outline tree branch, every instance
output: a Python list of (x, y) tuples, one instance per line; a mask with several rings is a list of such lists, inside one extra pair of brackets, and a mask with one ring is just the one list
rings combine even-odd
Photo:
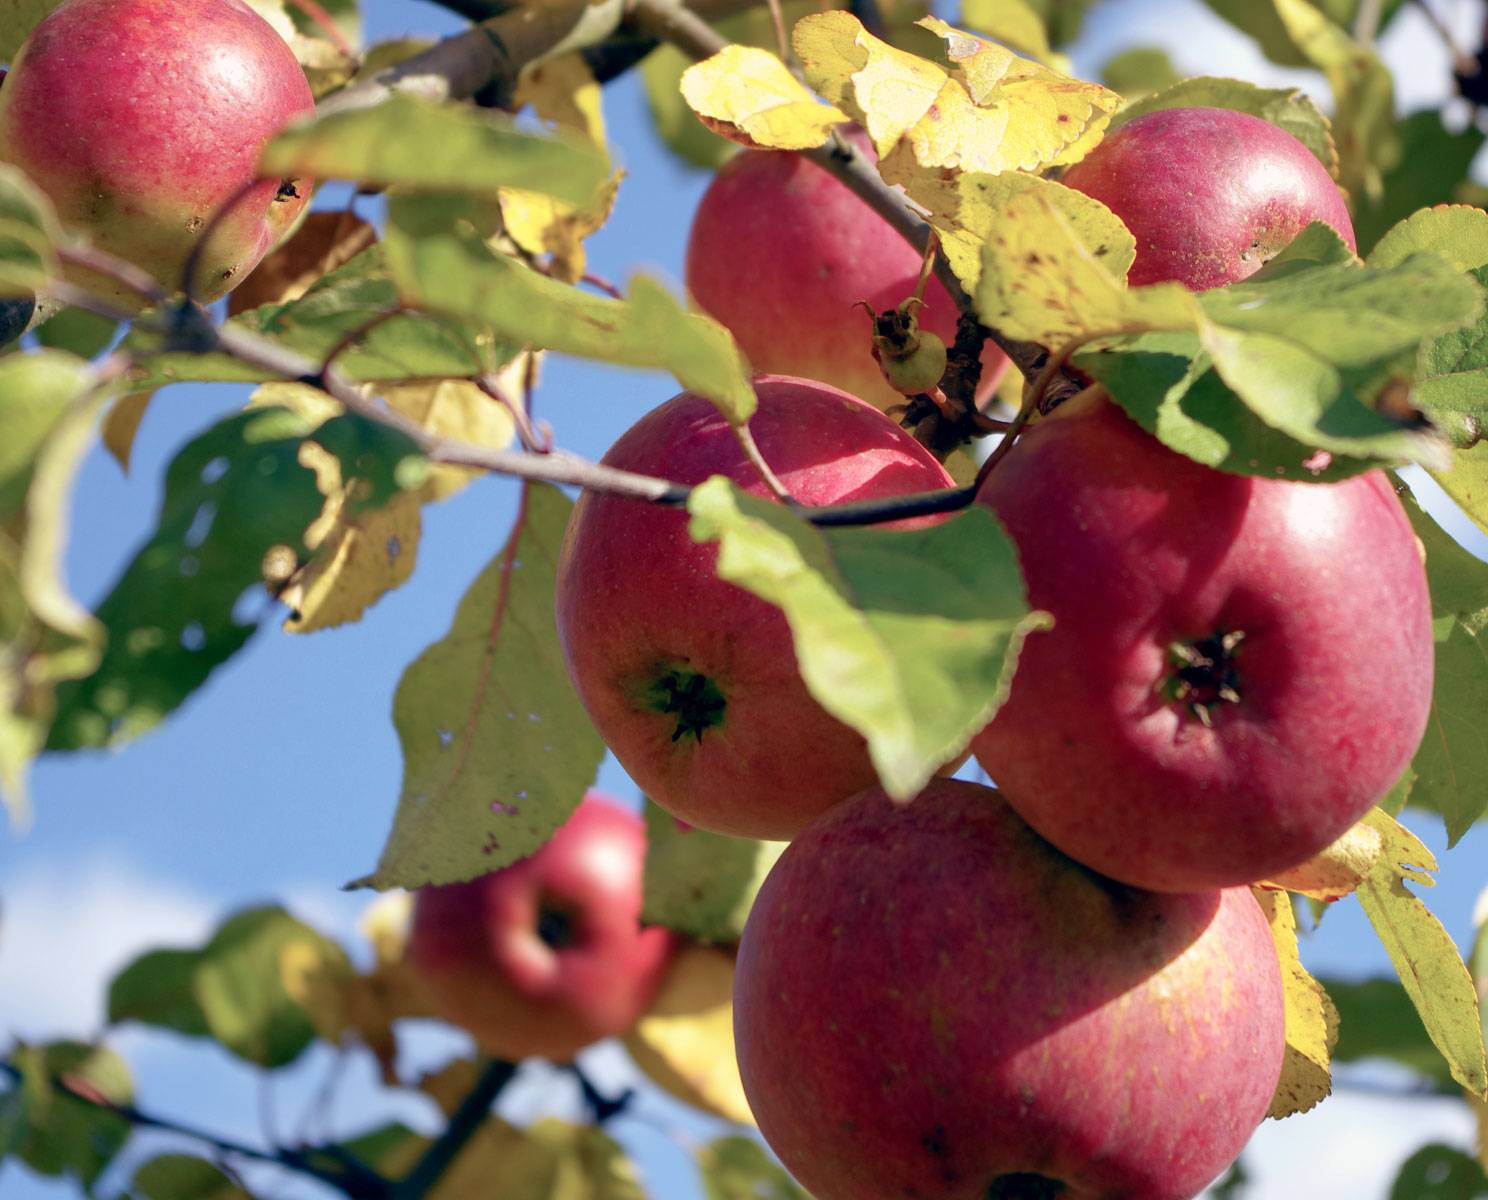
[(424, 1153), (409, 1173), (392, 1187), (392, 1200), (422, 1200), (435, 1186), (443, 1174), (487, 1117), (496, 1098), (517, 1071), (517, 1064), (503, 1060), (493, 1059), (487, 1061), (475, 1084), (451, 1116), (445, 1128)]

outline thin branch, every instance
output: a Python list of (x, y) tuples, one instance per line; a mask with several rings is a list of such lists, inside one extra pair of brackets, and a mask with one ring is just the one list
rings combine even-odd
[(498, 1095), (516, 1073), (517, 1064), (499, 1059), (492, 1059), (487, 1061), (475, 1084), (451, 1116), (445, 1128), (419, 1159), (407, 1176), (393, 1186), (393, 1200), (422, 1200), (435, 1186), (443, 1174), (487, 1117)]
[(1478, 64), (1475, 58), (1461, 47), (1451, 29), (1430, 4), (1425, 0), (1413, 0), (1415, 6), (1435, 31), (1443, 43), (1453, 61), (1454, 71), (1458, 76), (1470, 76), (1478, 73)]
[(970, 506), (976, 497), (976, 485), (960, 487), (875, 500), (847, 502), (822, 507), (792, 506), (798, 515), (816, 527), (865, 526), (929, 515), (959, 511)]
[(436, 5), (473, 22), (480, 22), (500, 15), (512, 6), (502, 0), (430, 0)]
[(637, 1094), (635, 1088), (627, 1087), (614, 1097), (607, 1096), (601, 1092), (578, 1063), (569, 1063), (567, 1068), (577, 1081), (584, 1099), (591, 1112), (595, 1124), (601, 1126), (627, 1110)]
[(318, 0), (289, 0), (290, 4), (299, 10), (325, 33), (326, 37), (335, 48), (348, 59), (355, 61), (358, 57), (356, 50), (348, 41), (346, 37), (334, 20)]
[(680, 0), (634, 0), (629, 19), (630, 24), (639, 31), (675, 46), (689, 56), (698, 60), (707, 59), (730, 44), (700, 16)]
[(762, 454), (747, 423), (732, 426), (733, 430), (746, 458), (755, 469), (772, 494), (779, 500), (789, 503), (792, 498), (784, 484), (774, 472)]

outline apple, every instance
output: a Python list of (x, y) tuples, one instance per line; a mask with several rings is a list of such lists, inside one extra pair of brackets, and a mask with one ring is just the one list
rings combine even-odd
[(409, 958), (440, 1016), (469, 1030), (486, 1053), (514, 1061), (533, 1055), (565, 1062), (592, 1042), (625, 1032), (645, 1012), (662, 981), (676, 944), (669, 930), (639, 926), (646, 841), (642, 819), (592, 790), (551, 840), (532, 855), (505, 868), (467, 882), (425, 888), (418, 891), (408, 947)]
[(1068, 403), (1032, 428), (987, 479), (977, 499), (992, 509), (1016, 543), (1031, 605), (1053, 614), (1055, 625), (1025, 641), (1006, 703), (972, 743), (975, 755), (1015, 809), (1048, 840), (1093, 869), (1142, 888), (1183, 891), (1268, 879), (1323, 850), (1368, 811), (1404, 772), (1423, 734), (1431, 701), (1434, 659), (1430, 604), (1420, 546), (1387, 477), (1374, 471), (1335, 483), (1304, 483), (1219, 473), (1166, 448), (1111, 402)]
[[(894, 308), (912, 294), (921, 267), (921, 256), (856, 194), (819, 166), (794, 152), (747, 150), (727, 162), (708, 187), (695, 214), (686, 251), (685, 280), (693, 301), (730, 330), (755, 371), (820, 379), (885, 409), (905, 403), (905, 396), (889, 384), (873, 354), (872, 321), (857, 302), (867, 302), (876, 312)], [(942, 285), (931, 278), (918, 317), (921, 326), (939, 336), (949, 348), (954, 342), (959, 311)], [(990, 397), (1007, 364), (1006, 356), (989, 340), (984, 347), (978, 402)], [(872, 157), (872, 146), (859, 129), (848, 135), (860, 151)]]
[[(674, 815), (706, 831), (768, 839), (787, 839), (824, 809), (876, 780), (863, 738), (819, 707), (799, 677), (790, 629), (778, 608), (715, 576), (717, 545), (692, 542), (685, 512), (635, 500), (585, 492), (572, 513), (557, 567), (556, 610), (559, 635), (571, 677), (600, 735), (643, 791)], [(755, 380), (759, 406), (749, 425), (760, 451), (794, 498), (810, 506), (890, 496), (953, 486), (943, 466), (888, 417), (857, 397), (815, 381), (767, 376)], [(621, 436), (602, 460), (608, 466), (694, 484), (722, 474), (753, 495), (769, 494), (726, 421), (711, 402), (685, 392), (657, 408)]]
[[(234, 201), (211, 238), (194, 285), (196, 298), (206, 301), (220, 296), (246, 276), (309, 202), (306, 181), (269, 179), (239, 194), (253, 180), (263, 144), (287, 121), (314, 108), (309, 85), (290, 48), (266, 21), (240, 0), (65, 0), (35, 27), (16, 56), (0, 94), (0, 159), (19, 166), (49, 195), (65, 225), (88, 236), (95, 245), (145, 269), (169, 290), (180, 288), (187, 258), (207, 224), (224, 204)], [(138, 308), (137, 296), (90, 274), (79, 281), (122, 305)]]
[(1344, 197), (1324, 166), (1298, 139), (1269, 122), (1242, 112), (1195, 106), (1160, 110), (1134, 118), (1111, 133), (1084, 159), (1067, 170), (1060, 182), (1104, 203), (1125, 222), (1137, 240), (1136, 256), (1127, 279), (1134, 286), (1174, 280), (1195, 291), (1239, 281), (1255, 272), (1313, 221), (1326, 222), (1355, 250), (1355, 237)]
[(1278, 1082), (1284, 1047), (1283, 993), (1276, 952), (1265, 918), (1248, 889), (1165, 895), (1140, 891), (1100, 877), (1042, 841), (990, 788), (938, 779), (908, 805), (895, 805), (877, 788), (850, 799), (807, 827), (772, 868), (751, 910), (740, 945), (734, 989), (735, 1040), (745, 1093), (765, 1140), (815, 1200), (1117, 1200), (1182, 1200), (1195, 1196), (1234, 1159), (1267, 1111)]

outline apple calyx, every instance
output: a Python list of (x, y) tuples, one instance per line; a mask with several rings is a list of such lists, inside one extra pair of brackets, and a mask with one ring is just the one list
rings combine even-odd
[(675, 714), (678, 721), (670, 739), (675, 743), (690, 735), (700, 744), (705, 731), (721, 725), (727, 702), (723, 694), (710, 678), (683, 666), (671, 665), (663, 668), (649, 688), (648, 704), (655, 712)]
[(1194, 642), (1174, 642), (1168, 648), (1169, 661), (1174, 669), (1164, 678), (1161, 690), (1168, 700), (1184, 705), (1207, 729), (1213, 725), (1213, 709), (1221, 703), (1236, 704), (1241, 701), (1240, 683), (1236, 663), (1238, 649), (1245, 636), (1243, 629), (1215, 633)]
[(924, 305), (919, 296), (911, 296), (894, 308), (876, 312), (868, 302), (860, 300), (855, 305), (866, 309), (872, 321), (872, 352), (890, 386), (903, 395), (912, 396), (929, 392), (939, 385), (947, 367), (947, 352), (944, 340), (932, 332), (920, 330), (916, 310)]
[(991, 1182), (985, 1200), (1055, 1200), (1065, 1194), (1066, 1188), (1063, 1182), (1041, 1174), (1021, 1172), (999, 1176)]
[(560, 952), (578, 943), (573, 916), (570, 912), (545, 899), (539, 908), (536, 932), (539, 939), (550, 949), (556, 952)]

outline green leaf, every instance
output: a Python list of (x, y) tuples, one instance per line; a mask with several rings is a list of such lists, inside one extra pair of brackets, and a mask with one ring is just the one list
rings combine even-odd
[[(1236, 474), (1331, 482), (1395, 460), (1396, 426), (1380, 438), (1373, 457), (1333, 456), (1329, 462), (1319, 460), (1309, 432), (1321, 435), (1284, 408), (1279, 422), (1293, 429), (1278, 428), (1258, 414), (1226, 384), (1195, 334), (1158, 333), (1123, 339), (1103, 349), (1077, 354), (1074, 365), (1091, 374), (1142, 427), (1174, 450), (1208, 466)], [(1287, 360), (1302, 356), (1306, 373), (1303, 379), (1284, 378), (1279, 403), (1295, 402), (1307, 379), (1337, 380), (1338, 372), (1282, 342)], [(1247, 385), (1252, 392), (1262, 386), (1259, 380)]]
[(1338, 154), (1331, 135), (1329, 121), (1305, 93), (1295, 88), (1263, 88), (1245, 81), (1215, 77), (1197, 77), (1183, 80), (1125, 107), (1112, 119), (1111, 128), (1116, 128), (1134, 118), (1151, 112), (1173, 108), (1202, 107), (1228, 109), (1248, 114), (1270, 122), (1299, 140), (1313, 153), (1331, 174), (1338, 170)]
[(58, 712), (47, 745), (54, 750), (115, 744), (156, 725), (205, 681), (211, 671), (243, 646), (257, 627), (256, 619), (241, 620), (234, 611), (241, 595), (259, 584), (265, 556), (279, 546), (296, 561), (304, 557), (303, 534), (323, 506), (313, 474), (297, 462), (307, 423), (285, 409), (241, 413), (222, 421), (181, 449), (168, 468), (158, 530), (127, 567), (96, 613), (108, 633), (108, 646), (95, 673), (58, 689)]
[(90, 1196), (95, 1183), (126, 1142), (132, 1129), (126, 1118), (78, 1098), (59, 1085), (60, 1081), (111, 1104), (128, 1104), (132, 1099), (132, 1086), (126, 1065), (107, 1048), (64, 1040), (46, 1045), (17, 1045), (9, 1060), (21, 1073), (21, 1082), (0, 1095), (0, 1146), (5, 1146), (37, 1174), (53, 1177), (73, 1177)]
[(1419, 254), (1389, 268), (1362, 270), (1352, 265), (1298, 265), (1284, 272), (1274, 271), (1258, 281), (1246, 281), (1205, 293), (1199, 298), (1207, 317), (1228, 329), (1273, 335), (1305, 348), (1313, 357), (1340, 367), (1364, 367), (1415, 348), (1424, 338), (1471, 324), (1483, 316), (1482, 287), (1432, 254)]
[(36, 337), (42, 346), (68, 351), (84, 358), (92, 358), (107, 348), (113, 340), (117, 329), (117, 322), (77, 308), (70, 307), (62, 309), (37, 328)]
[(1430, 718), (1425, 735), (1410, 767), (1416, 776), (1409, 804), (1441, 813), (1452, 845), (1488, 810), (1488, 698), (1488, 566), (1458, 545), (1424, 510), (1408, 490), (1398, 486), (1408, 515), (1425, 550), (1436, 646), (1435, 672)]
[(1488, 265), (1488, 213), (1475, 207), (1452, 205), (1418, 211), (1396, 224), (1382, 237), (1366, 259), (1369, 266), (1387, 268), (1399, 265), (1415, 254), (1429, 253), (1438, 256), (1463, 273)]
[(759, 886), (784, 848), (784, 844), (732, 837), (689, 827), (648, 800), (645, 813), (647, 836), (642, 917), (644, 923), (663, 925), (703, 941), (719, 943), (737, 942)]
[(59, 271), (53, 248), (61, 239), (60, 227), (48, 197), (16, 167), (0, 161), (0, 297), (32, 298)]
[(731, 141), (711, 131), (701, 122), (682, 96), (680, 82), (683, 72), (696, 61), (673, 46), (663, 44), (642, 59), (640, 73), (655, 130), (667, 148), (689, 166), (715, 170), (738, 152), (739, 147)]
[(641, 275), (632, 281), (628, 301), (595, 296), (540, 274), (515, 259), (492, 249), (471, 222), (470, 202), (458, 197), (390, 197), (387, 258), (407, 300), (431, 311), (483, 322), (499, 335), (516, 342), (611, 363), (670, 371), (688, 390), (713, 400), (731, 421), (744, 422), (754, 410), (755, 401), (746, 366), (730, 334), (709, 317), (684, 311), (661, 285)]
[(206, 1160), (183, 1154), (164, 1154), (151, 1159), (140, 1166), (134, 1175), (131, 1184), (132, 1200), (250, 1200), (249, 1196), (218, 1168)]
[(18, 50), (36, 24), (50, 12), (62, 0), (0, 0), (0, 62), (12, 62)]
[(315, 1038), (315, 1029), (308, 1014), (287, 990), (285, 978), (290, 956), (303, 946), (323, 961), (351, 968), (339, 946), (275, 905), (244, 910), (227, 918), (201, 949), (164, 949), (147, 952), (122, 969), (109, 988), (109, 1019), (113, 1022), (132, 1020), (188, 1035), (213, 1038), (243, 1060), (272, 1069), (291, 1063)]
[(394, 717), (404, 755), (403, 783), (394, 824), (375, 871), (356, 885), (417, 887), (468, 879), (495, 870), (536, 851), (570, 815), (595, 777), (605, 749), (570, 683), (557, 636), (554, 614), (555, 573), (559, 548), (572, 504), (560, 491), (547, 485), (527, 484), (509, 541), (463, 596), (447, 635), (424, 651), (404, 672), (394, 700)]
[(781, 608), (790, 626), (802, 677), (810, 693), (827, 711), (863, 735), (884, 789), (895, 798), (909, 799), (987, 723), (1005, 698), (1023, 636), (1048, 624), (1047, 614), (1028, 611), (1013, 545), (989, 511), (977, 506), (936, 524), (909, 531), (853, 528), (817, 529), (782, 506), (746, 496), (720, 476), (694, 489), (688, 505), (694, 541), (719, 541), (718, 575)]
[(291, 126), (268, 143), (259, 167), (268, 176), (346, 179), (370, 186), (489, 195), (504, 187), (535, 191), (575, 205), (586, 203), (609, 176), (609, 163), (587, 140), (555, 134), (543, 136), (521, 131), (508, 119), (467, 104), (438, 105), (400, 92), (372, 107), (335, 111)]
[(1367, 1059), (1388, 1059), (1437, 1082), (1444, 1088), (1453, 1088), (1452, 1079), (1445, 1062), (1431, 1041), (1408, 994), (1396, 979), (1380, 977), (1357, 981), (1326, 979), (1321, 981), (1339, 1013), (1339, 1034), (1332, 1056), (1335, 1062), (1354, 1062)]
[(698, 1149), (696, 1159), (702, 1179), (706, 1200), (811, 1200), (808, 1196), (756, 1140), (741, 1136), (730, 1136), (716, 1139)]
[(1416, 1151), (1405, 1161), (1391, 1187), (1388, 1200), (1481, 1200), (1488, 1195), (1488, 1176), (1476, 1160), (1461, 1150), (1444, 1144), (1431, 1143)]
[[(1279, 65), (1301, 67), (1313, 65), (1312, 61), (1300, 51), (1286, 25), (1278, 16), (1271, 0), (1204, 0), (1208, 7), (1236, 27), (1258, 41), (1267, 58)], [(1334, 23), (1341, 26), (1352, 26), (1364, 0), (1316, 0), (1315, 6)], [(1384, 29), (1408, 0), (1385, 0), (1381, 6), (1380, 29)]]
[(962, 0), (957, 27), (983, 35), (1019, 53), (1044, 61), (1050, 56), (1051, 50), (1043, 16), (1028, 0)]
[(1166, 50), (1158, 46), (1135, 46), (1120, 52), (1108, 59), (1101, 68), (1100, 79), (1104, 85), (1125, 96), (1138, 96), (1168, 88), (1180, 81), (1182, 75), (1174, 65)]
[(211, 1030), (195, 992), (195, 976), (201, 960), (200, 950), (160, 949), (143, 954), (124, 967), (109, 984), (107, 1002), (108, 1020), (112, 1023), (132, 1021), (172, 1030), (190, 1036), (211, 1037)]
[(1366, 254), (1392, 226), (1418, 211), (1452, 202), (1459, 185), (1468, 178), (1470, 166), (1485, 139), (1484, 133), (1471, 123), (1457, 131), (1449, 131), (1443, 124), (1440, 110), (1426, 109), (1407, 116), (1398, 126), (1399, 159), (1383, 173), (1381, 194), (1370, 197), (1355, 197), (1354, 227), (1360, 251)]
[(1459, 449), (1453, 455), (1450, 467), (1445, 470), (1432, 470), (1432, 476), (1445, 491), (1481, 529), (1488, 533), (1488, 441), (1482, 441), (1468, 449)]
[(1488, 1091), (1488, 1067), (1476, 990), (1451, 935), (1406, 884), (1406, 878), (1429, 885), (1434, 882), (1426, 872), (1437, 868), (1429, 851), (1401, 827), (1395, 826), (1397, 838), (1355, 893), (1389, 957), (1433, 1044), (1445, 1059), (1453, 1079), (1479, 1099)]
[(1041, 16), (1046, 27), (1051, 45), (1057, 47), (1067, 44), (1078, 37), (1086, 12), (1095, 0), (1027, 0), (1028, 4)]

